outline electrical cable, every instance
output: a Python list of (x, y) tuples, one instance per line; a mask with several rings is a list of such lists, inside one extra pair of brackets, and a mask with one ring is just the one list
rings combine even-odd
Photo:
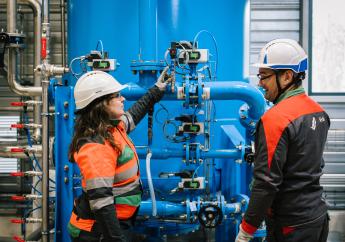
[(96, 47), (96, 50), (98, 50), (98, 46), (100, 43), (101, 49), (101, 54), (103, 59), (104, 57), (104, 53), (103, 44), (102, 40), (98, 40)]
[(215, 77), (214, 75), (215, 81), (217, 76), (218, 60), (218, 47), (217, 42), (214, 36), (213, 35), (213, 34), (206, 30), (202, 30), (200, 31), (196, 34), (194, 38), (193, 43), (192, 49), (194, 50), (195, 48), (196, 43), (198, 38), (201, 33), (206, 33), (210, 35), (213, 40), (215, 46), (216, 54), (215, 71)]
[(77, 79), (79, 78), (77, 77), (81, 75), (85, 72), (83, 67), (81, 66), (82, 71), (79, 73), (75, 73), (73, 69), (73, 63), (77, 60), (81, 61), (80, 62), (80, 66), (82, 61), (83, 62), (86, 58), (86, 56), (78, 56), (80, 57), (75, 57), (75, 58), (71, 60), (70, 65), (69, 63), (70, 70), (73, 76)]

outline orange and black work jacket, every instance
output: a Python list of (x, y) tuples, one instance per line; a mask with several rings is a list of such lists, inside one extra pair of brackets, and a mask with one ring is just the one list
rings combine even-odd
[(118, 220), (126, 220), (134, 216), (137, 209), (140, 204), (141, 200), (142, 189), (139, 174), (139, 160), (133, 143), (127, 135), (145, 115), (150, 108), (161, 99), (164, 93), (154, 86), (130, 108), (122, 118), (116, 122), (110, 131), (113, 136), (116, 148), (112, 147), (109, 142), (99, 137), (89, 137), (78, 140), (79, 149), (74, 155), (74, 161), (77, 163), (82, 175), (82, 185), (83, 191), (82, 195), (75, 200), (74, 206), (70, 221), (69, 229), (74, 228), (91, 232), (96, 222), (97, 222), (102, 234), (106, 241), (123, 241), (121, 230)]
[(126, 133), (124, 124), (121, 120), (111, 131), (114, 138), (117, 149), (113, 148), (108, 141), (103, 141), (98, 137), (83, 140), (84, 143), (79, 150), (74, 155), (74, 159), (80, 169), (82, 176), (82, 181), (83, 195), (75, 201), (75, 205), (70, 222), (73, 226), (90, 232), (95, 222), (95, 218), (93, 212), (109, 205), (114, 205), (118, 219), (129, 219), (135, 212), (141, 201), (141, 191), (139, 175), (138, 157), (133, 144), (128, 137)]
[(279, 224), (282, 228), (292, 226), (296, 226), (307, 223), (325, 214), (327, 210), (325, 202), (322, 196), (323, 191), (319, 181), (324, 164), (323, 155), (324, 148), (330, 123), (329, 117), (322, 107), (315, 102), (304, 93), (304, 88), (300, 88), (286, 92), (282, 100), (265, 113), (257, 124), (255, 141), (254, 180), (249, 205), (242, 222), (242, 229), (251, 234), (255, 232), (265, 217), (269, 214), (274, 218), (275, 223)]

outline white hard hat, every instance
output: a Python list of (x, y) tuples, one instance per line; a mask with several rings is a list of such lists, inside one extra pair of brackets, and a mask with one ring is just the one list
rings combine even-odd
[(85, 107), (89, 104), (94, 100), (99, 97), (113, 93), (118, 92), (129, 86), (127, 85), (123, 85), (118, 82), (114, 77), (107, 73), (102, 71), (92, 71), (86, 73), (79, 78), (75, 86), (74, 91), (74, 96), (76, 105), (76, 109), (79, 110)]
[(275, 70), (282, 69), (288, 69), (292, 70), (296, 73), (303, 72), (307, 70), (308, 62), (308, 58), (304, 50), (295, 40), (289, 39), (277, 39), (272, 41), (271, 41), (264, 46), (261, 50), (259, 55), (259, 59), (258, 63), (254, 64), (255, 67), (263, 68), (267, 68)]

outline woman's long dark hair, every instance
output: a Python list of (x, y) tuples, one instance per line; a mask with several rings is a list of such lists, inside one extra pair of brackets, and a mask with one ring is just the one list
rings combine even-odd
[(113, 126), (110, 121), (110, 117), (106, 110), (106, 105), (111, 99), (111, 94), (104, 96), (99, 98), (93, 101), (86, 107), (76, 112), (76, 117), (74, 129), (74, 135), (71, 143), (69, 148), (69, 152), (68, 156), (70, 161), (74, 161), (73, 155), (80, 149), (79, 141), (83, 138), (87, 138), (100, 137), (104, 140), (106, 140), (110, 143), (113, 148), (117, 148), (113, 137), (110, 131), (109, 131)]

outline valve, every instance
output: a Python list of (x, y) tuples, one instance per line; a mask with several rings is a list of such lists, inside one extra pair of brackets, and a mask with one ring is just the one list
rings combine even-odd
[(11, 195), (11, 200), (14, 201), (18, 201), (33, 200), (41, 199), (43, 197), (40, 195), (26, 194), (28, 195), (16, 196), (18, 195), (12, 196)]
[(16, 224), (34, 223), (41, 223), (42, 221), (42, 219), (40, 218), (22, 218), (20, 219), (11, 219), (10, 222)]
[(17, 241), (18, 242), (33, 242), (35, 241), (30, 241), (22, 239), (20, 236), (15, 235), (14, 237), (13, 235), (13, 240)]
[(38, 124), (31, 123), (27, 124), (11, 124), (11, 128), (23, 129), (24, 128), (42, 128), (42, 125)]
[(222, 221), (223, 217), (223, 214), (221, 210), (217, 205), (210, 204), (202, 207), (201, 208), (198, 214), (198, 219), (200, 223), (203, 227), (210, 228), (214, 228), (219, 225)]
[(14, 224), (24, 224), (25, 222), (25, 220), (23, 219), (11, 219), (10, 222)]
[(39, 101), (27, 100), (29, 101), (19, 102), (11, 102), (10, 105), (13, 106), (20, 106), (24, 107), (28, 106), (41, 105), (42, 103), (43, 102)]
[(42, 146), (40, 145), (33, 145), (35, 146), (30, 147), (32, 146), (20, 147), (7, 147), (7, 150), (11, 152), (12, 153), (41, 153), (42, 151)]
[(254, 158), (255, 152), (254, 142), (251, 142), (253, 143), (249, 146), (245, 147), (245, 151), (244, 158), (245, 161), (250, 164), (254, 162)]
[(42, 172), (32, 171), (28, 171), (24, 172), (11, 172), (10, 175), (16, 177), (32, 176), (42, 176)]
[(25, 242), (25, 240), (18, 236), (13, 236), (13, 240), (17, 241), (18, 242)]

